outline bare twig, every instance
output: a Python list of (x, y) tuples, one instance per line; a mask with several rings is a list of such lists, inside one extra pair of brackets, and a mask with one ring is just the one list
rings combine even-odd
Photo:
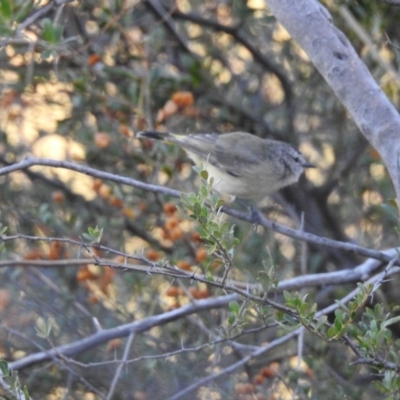
[[(143, 258), (121, 254), (126, 256), (127, 261), (122, 263), (118, 263), (111, 259), (98, 258), (97, 264), (101, 266), (108, 266), (126, 271), (132, 271), (141, 272), (150, 275), (160, 275), (171, 276), (178, 279), (182, 279), (193, 280), (206, 283), (227, 290), (243, 290), (240, 293), (248, 297), (250, 292), (254, 291), (263, 292), (261, 284), (254, 284), (247, 282), (230, 280), (228, 285), (221, 285), (221, 278), (215, 277), (213, 282), (210, 282), (205, 275), (195, 272), (194, 273), (176, 268), (167, 264), (159, 266)], [(309, 287), (321, 287), (329, 285), (337, 285), (355, 282), (361, 282), (371, 277), (381, 266), (383, 262), (373, 259), (369, 259), (355, 268), (325, 273), (310, 274), (280, 281), (278, 285), (271, 293), (280, 293), (286, 290), (300, 290)], [(80, 259), (60, 260), (0, 260), (0, 267), (22, 266), (23, 267), (54, 267), (52, 268), (85, 265), (95, 263), (95, 260), (90, 258), (84, 258)], [(384, 252), (388, 257), (392, 257), (392, 262), (397, 261), (393, 259), (397, 254), (397, 249), (389, 249)], [(140, 261), (144, 264), (132, 264), (128, 262), (129, 257)], [(254, 295), (253, 299), (261, 300)]]
[[(96, 387), (89, 382), (80, 374), (76, 372), (70, 367), (64, 363), (63, 363), (54, 356), (52, 361), (53, 361), (59, 364), (61, 368), (69, 372), (73, 376), (90, 390), (97, 394), (102, 400), (104, 397), (103, 393)], [(29, 336), (21, 332), (7, 326), (2, 326), (2, 328), (11, 334), (16, 336), (30, 343), (38, 349), (46, 351), (43, 346)]]
[(120, 363), (119, 363), (114, 376), (111, 386), (107, 395), (106, 400), (111, 400), (113, 397), (114, 392), (118, 381), (122, 371), (122, 369), (126, 364), (131, 346), (135, 335), (133, 332), (128, 336), (127, 342), (125, 346), (124, 353)]
[(228, 374), (234, 371), (240, 367), (246, 364), (253, 359), (285, 343), (293, 338), (298, 335), (303, 328), (299, 328), (283, 336), (272, 341), (267, 345), (260, 348), (246, 356), (237, 362), (227, 367), (216, 373), (210, 375), (185, 388), (168, 399), (169, 400), (176, 400), (190, 393), (199, 387), (204, 385), (220, 377)]
[[(269, 220), (262, 215), (259, 211), (255, 210), (250, 214), (246, 214), (230, 208), (229, 209), (224, 207), (223, 211), (228, 214), (236, 217), (242, 220), (254, 223), (257, 223), (263, 227), (293, 238), (305, 241), (314, 245), (334, 248), (345, 251), (352, 252), (359, 255), (370, 258), (374, 258), (386, 262), (388, 262), (392, 259), (382, 252), (370, 249), (350, 243), (338, 241), (323, 237), (318, 236), (310, 233), (304, 232), (290, 228)], [(400, 265), (398, 260), (395, 265)], [(255, 221), (254, 214), (256, 212), (256, 219)]]
[(31, 355), (9, 363), (10, 369), (19, 369), (40, 362), (47, 360), (51, 360), (61, 354), (68, 357), (82, 352), (115, 338), (119, 338), (128, 336), (133, 333), (138, 333), (146, 331), (155, 326), (160, 326), (192, 314), (212, 309), (223, 307), (229, 304), (229, 301), (238, 300), (239, 296), (235, 294), (228, 295), (204, 300), (199, 300), (195, 303), (191, 303), (178, 309), (149, 317), (145, 319), (122, 325), (109, 329), (102, 330), (73, 343), (60, 346), (54, 349), (48, 350)]
[[(284, 235), (311, 243), (318, 246), (325, 246), (357, 254), (367, 258), (373, 258), (387, 263), (392, 259), (383, 252), (370, 249), (350, 243), (342, 242), (322, 237), (290, 228), (269, 220), (264, 217), (261, 213), (256, 211), (257, 222), (254, 219), (254, 213), (246, 213), (223, 206), (222, 211), (236, 218), (253, 223), (258, 223), (265, 228), (278, 232)], [(0, 176), (8, 174), (15, 171), (22, 170), (37, 165), (68, 169), (92, 176), (98, 178), (134, 187), (143, 190), (166, 195), (173, 197), (180, 197), (181, 193), (179, 191), (161, 186), (145, 183), (131, 178), (119, 176), (108, 172), (103, 172), (87, 166), (67, 161), (62, 161), (40, 158), (28, 157), (21, 161), (6, 167), (0, 169)], [(400, 265), (400, 261), (396, 261), (396, 265)]]
[[(70, 356), (89, 349), (114, 338), (127, 336), (131, 334), (145, 331), (150, 329), (154, 326), (164, 324), (194, 313), (214, 308), (226, 306), (231, 301), (240, 299), (237, 294), (194, 302), (177, 310), (170, 311), (157, 316), (153, 316), (141, 321), (123, 325), (112, 329), (102, 330), (86, 338), (71, 344), (60, 346), (56, 348), (31, 355), (17, 361), (10, 363), (10, 368), (17, 369), (42, 361), (59, 357)], [(267, 346), (258, 349), (252, 352), (238, 362), (230, 366), (217, 374), (211, 375), (181, 391), (170, 399), (176, 399), (190, 392), (200, 386), (234, 370), (251, 360), (251, 359), (260, 355), (300, 334), (303, 328), (300, 328), (287, 335), (272, 342)], [(342, 304), (350, 300), (358, 293), (359, 289), (357, 288), (342, 298), (341, 301), (331, 305), (316, 313), (316, 318), (334, 311)], [(397, 252), (389, 264), (385, 271), (370, 279), (367, 283), (374, 283), (379, 282), (387, 276), (399, 272), (400, 268), (393, 268), (394, 262), (398, 257)], [(357, 348), (350, 341), (349, 344), (353, 349), (357, 353)]]
[(400, 7), (400, 0), (379, 0), (380, 2), (388, 4), (394, 6)]
[(175, 36), (178, 41), (179, 45), (188, 53), (198, 58), (198, 55), (194, 54), (190, 49), (186, 41), (178, 31), (176, 27), (175, 22), (171, 17), (171, 13), (166, 11), (161, 3), (157, 0), (147, 0), (145, 3), (151, 10), (163, 20), (166, 26), (171, 33)]
[(368, 47), (370, 53), (374, 60), (378, 62), (381, 67), (400, 83), (400, 75), (393, 66), (381, 57), (379, 50), (370, 37), (366, 31), (361, 25), (354, 17), (346, 5), (341, 5), (339, 8), (339, 12), (345, 20), (346, 22), (357, 35)]
[[(212, 348), (214, 345), (226, 343), (234, 347), (238, 347), (247, 351), (253, 351), (259, 347), (257, 346), (245, 345), (240, 343), (234, 342), (234, 340), (243, 336), (264, 330), (279, 325), (275, 323), (268, 326), (263, 326), (255, 328), (256, 329), (243, 330), (238, 334), (234, 336), (226, 338), (218, 338), (212, 341), (207, 341), (207, 342), (195, 347), (184, 347), (182, 343), (181, 348), (165, 353), (150, 355), (144, 355), (124, 361), (120, 360), (111, 360), (96, 362), (83, 363), (72, 359), (68, 359), (69, 363), (77, 365), (84, 368), (99, 367), (107, 365), (118, 364), (122, 363), (129, 364), (140, 362), (144, 360), (149, 360), (166, 359), (173, 356), (188, 353), (194, 353), (206, 348)], [(200, 319), (190, 316), (187, 318), (194, 323), (198, 323)], [(209, 332), (208, 336), (216, 336), (212, 330), (208, 330)]]
[(192, 22), (230, 35), (250, 52), (256, 61), (266, 70), (274, 74), (281, 82), (285, 95), (285, 100), (291, 108), (293, 100), (292, 86), (286, 75), (281, 68), (272, 62), (271, 59), (266, 56), (241, 33), (237, 26), (231, 26), (223, 25), (217, 22), (192, 13), (183, 13), (176, 9), (171, 10), (171, 15), (176, 18)]
[(155, 193), (159, 193), (175, 197), (180, 197), (180, 193), (179, 191), (167, 188), (163, 188), (160, 186), (148, 184), (126, 177), (122, 177), (111, 173), (103, 172), (87, 166), (67, 161), (62, 161), (31, 157), (27, 157), (19, 162), (0, 169), (0, 176), (5, 175), (18, 170), (22, 170), (36, 165), (47, 166), (55, 168), (69, 169), (81, 173), (92, 176), (97, 178), (104, 179), (134, 187)]
[(17, 33), (16, 31), (17, 36), (25, 29), (30, 25), (34, 23), (37, 20), (45, 15), (53, 9), (57, 7), (62, 6), (65, 4), (72, 2), (74, 0), (56, 0), (50, 2), (42, 7), (36, 11), (18, 26)]
[[(26, 400), (26, 397), (24, 393), (21, 389), (21, 388), (15, 385), (11, 385), (5, 382), (5, 381), (1, 373), (0, 374), (0, 385), (7, 394), (11, 396), (10, 398), (18, 400)], [(14, 379), (18, 379), (16, 376)], [(30, 396), (29, 398), (31, 400), (32, 400)]]

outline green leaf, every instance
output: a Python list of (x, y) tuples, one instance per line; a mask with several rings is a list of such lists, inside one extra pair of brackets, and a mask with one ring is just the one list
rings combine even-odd
[(328, 316), (324, 315), (320, 317), (317, 322), (314, 328), (316, 331), (320, 329), (326, 322), (327, 321), (327, 317)]
[(13, 1), (11, 0), (0, 0), (0, 14), (6, 19), (10, 19), (12, 15), (13, 5)]
[(211, 244), (207, 251), (207, 254), (211, 255), (218, 249), (218, 245), (217, 243), (213, 243), (212, 246)]
[(389, 352), (390, 357), (392, 361), (396, 364), (399, 364), (400, 361), (398, 353), (392, 349), (390, 349)]
[(205, 277), (207, 281), (214, 282), (214, 277), (210, 271), (207, 272)]
[(394, 317), (382, 322), (381, 325), (381, 329), (387, 328), (386, 327), (396, 323), (400, 321), (400, 316), (395, 316), (397, 317)]
[(43, 30), (42, 33), (42, 38), (49, 43), (54, 44), (56, 44), (60, 42), (62, 36), (63, 28), (62, 26), (54, 24), (53, 23), (50, 19), (46, 18), (42, 21)]
[(218, 199), (218, 201), (215, 206), (218, 210), (219, 209), (224, 206), (224, 200), (222, 199)]
[(47, 59), (51, 58), (53, 55), (54, 54), (53, 50), (48, 49), (50, 50), (46, 50), (41, 53), (41, 57), (46, 60)]
[(334, 325), (337, 331), (339, 332), (343, 329), (343, 325), (342, 321), (338, 318), (336, 318), (334, 322)]
[(227, 320), (230, 325), (233, 325), (235, 322), (237, 318), (238, 317), (234, 314), (230, 312), (229, 314), (228, 312), (228, 315)]
[(238, 302), (236, 301), (232, 301), (229, 303), (229, 307), (230, 311), (236, 315), (240, 314), (239, 313), (240, 307)]
[(202, 226), (198, 225), (196, 225), (195, 229), (199, 234), (202, 239), (206, 238), (208, 237), (208, 233)]
[(335, 311), (336, 320), (337, 319), (340, 321), (344, 321), (345, 317), (345, 315), (342, 310), (338, 309), (336, 310)]
[(201, 178), (205, 180), (206, 182), (208, 179), (209, 175), (208, 171), (203, 169), (200, 173)]
[(206, 186), (201, 186), (199, 192), (199, 194), (205, 198), (207, 198), (209, 193), (209, 188)]
[(397, 199), (393, 198), (389, 198), (391, 199), (388, 199), (388, 204), (395, 210), (396, 210), (397, 214), (399, 212), (399, 208), (398, 206)]
[(302, 317), (304, 317), (308, 316), (309, 309), (309, 305), (306, 303), (304, 303), (299, 306), (299, 312)]
[(30, 400), (30, 398), (28, 390), (25, 384), (23, 387), (23, 391), (25, 399), (26, 400)]
[(338, 332), (335, 326), (331, 326), (328, 330), (327, 333), (328, 339), (330, 339), (334, 338), (337, 334)]
[(207, 217), (203, 216), (199, 216), (198, 219), (199, 223), (203, 225), (205, 225), (207, 223), (208, 219)]
[(9, 376), (10, 371), (9, 370), (7, 362), (3, 360), (0, 360), (0, 369), (2, 373), (3, 376)]
[(172, 177), (174, 172), (170, 165), (164, 164), (161, 169), (163, 173), (164, 172), (170, 179)]
[(228, 231), (229, 231), (231, 226), (229, 222), (224, 222), (220, 227), (220, 232), (222, 236), (226, 235)]
[(263, 271), (259, 271), (257, 279), (260, 283), (264, 291), (267, 292), (270, 288), (271, 284), (271, 280), (267, 272)]
[(101, 241), (103, 234), (103, 228), (99, 228), (97, 225), (95, 228), (89, 227), (88, 229), (88, 233), (83, 233), (83, 237), (94, 243), (98, 243)]
[(289, 292), (285, 290), (283, 293), (285, 300), (288, 304), (292, 304), (293, 302), (293, 297), (290, 292)]
[(48, 336), (48, 329), (46, 321), (41, 317), (39, 317), (36, 319), (36, 323), (35, 327), (37, 336), (41, 337), (42, 338), (47, 338)]
[(6, 232), (8, 228), (7, 226), (2, 226), (4, 225), (0, 224), (0, 236), (4, 235)]
[[(17, 8), (16, 11), (14, 15), (14, 19), (19, 23), (21, 22), (31, 13), (33, 5), (33, 0), (25, 0), (22, 2), (20, 2), (20, 6), (18, 10)], [(10, 0), (6, 0), (6, 1), (10, 1), (11, 2)]]
[(193, 169), (196, 174), (200, 175), (202, 170), (203, 170), (200, 166), (196, 165), (193, 165), (192, 169)]
[(194, 203), (193, 207), (193, 211), (196, 216), (199, 216), (201, 213), (202, 208), (199, 202), (195, 202), (197, 203)]
[(400, 310), (400, 305), (396, 305), (392, 308), (392, 312), (396, 312)]

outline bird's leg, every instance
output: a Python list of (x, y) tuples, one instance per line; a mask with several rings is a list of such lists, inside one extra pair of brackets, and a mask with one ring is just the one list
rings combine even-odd
[(255, 228), (259, 225), (261, 221), (261, 217), (259, 209), (254, 206), (253, 204), (241, 199), (237, 198), (236, 201), (250, 212), (251, 220), (252, 223)]

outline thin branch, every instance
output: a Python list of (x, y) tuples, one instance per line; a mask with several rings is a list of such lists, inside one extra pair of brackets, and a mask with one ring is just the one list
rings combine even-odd
[(347, 6), (341, 5), (338, 10), (341, 15), (350, 27), (356, 34), (367, 46), (370, 53), (373, 59), (387, 72), (395, 79), (397, 80), (397, 83), (400, 83), (400, 75), (393, 66), (393, 65), (388, 62), (382, 58), (377, 47), (366, 31), (356, 19), (353, 15), (349, 10)]
[[(357, 288), (350, 292), (338, 301), (331, 305), (321, 310), (316, 313), (315, 318), (319, 318), (320, 316), (328, 314), (333, 312), (337, 309), (343, 304), (349, 301), (354, 298), (360, 289)], [(390, 271), (386, 269), (379, 274), (374, 276), (366, 281), (367, 284), (375, 284), (382, 281), (383, 277), (386, 277), (387, 275), (391, 275), (395, 274), (399, 272), (399, 268), (394, 268), (394, 263), (398, 258), (397, 254), (388, 264), (388, 268)]]
[(289, 108), (292, 107), (293, 98), (292, 87), (290, 81), (284, 73), (282, 69), (272, 62), (271, 59), (266, 56), (242, 34), (238, 27), (223, 25), (217, 22), (192, 13), (183, 13), (176, 9), (171, 10), (171, 15), (176, 18), (192, 22), (202, 26), (205, 26), (214, 30), (222, 32), (232, 36), (235, 40), (245, 47), (252, 55), (255, 60), (266, 70), (274, 74), (279, 80), (285, 93), (285, 100), (289, 106)]
[[(133, 333), (142, 332), (151, 329), (152, 327), (161, 325), (192, 314), (213, 308), (224, 307), (231, 301), (235, 300), (239, 300), (239, 296), (236, 294), (195, 302), (176, 310), (170, 311), (157, 316), (153, 316), (143, 320), (106, 330), (102, 330), (88, 337), (71, 344), (60, 346), (56, 348), (31, 355), (9, 364), (11, 369), (19, 369), (37, 362), (64, 356), (70, 356), (87, 350), (92, 347), (99, 345), (114, 338), (127, 336)], [(231, 372), (252, 359), (298, 335), (303, 328), (300, 328), (295, 331), (287, 335), (272, 342), (267, 346), (256, 350), (238, 362), (225, 369), (217, 374), (212, 375), (190, 386), (172, 397), (171, 399), (176, 399), (202, 385), (223, 375)], [(334, 311), (342, 304), (350, 300), (358, 293), (359, 289), (357, 288), (342, 298), (341, 301), (331, 305), (316, 313), (316, 318)], [(391, 261), (385, 271), (370, 279), (367, 283), (374, 283), (379, 282), (387, 276), (399, 271), (399, 268), (393, 268), (394, 261), (398, 258), (397, 252), (395, 256)], [(357, 352), (357, 347), (353, 349)]]
[[(387, 256), (384, 252), (370, 249), (350, 243), (338, 241), (293, 229), (271, 221), (267, 219), (258, 211), (251, 213), (246, 213), (230, 208), (223, 206), (222, 211), (241, 220), (253, 223), (257, 223), (266, 228), (290, 237), (311, 243), (318, 246), (330, 247), (360, 255), (367, 258), (372, 258), (386, 262), (390, 262), (392, 258)], [(157, 185), (149, 184), (131, 178), (119, 176), (108, 172), (103, 172), (87, 166), (67, 161), (63, 161), (41, 158), (28, 157), (21, 161), (6, 167), (0, 169), (0, 176), (37, 165), (68, 169), (98, 178), (111, 181), (133, 187), (143, 190), (178, 198), (181, 196), (181, 192), (176, 190)], [(400, 265), (400, 261), (396, 261), (396, 265)]]
[[(51, 279), (41, 271), (38, 269), (30, 267), (29, 269), (32, 274), (33, 274), (52, 290), (59, 295), (65, 295), (59, 286)], [(91, 313), (79, 302), (75, 300), (73, 302), (72, 300), (72, 305), (84, 315), (87, 317), (92, 317)], [(64, 261), (68, 261), (70, 260), (66, 260)]]
[(55, 0), (45, 5), (36, 11), (18, 26), (18, 28), (16, 32), (17, 36), (21, 34), (22, 31), (35, 22), (35, 21), (44, 16), (48, 13), (53, 9), (57, 7), (62, 6), (73, 1), (74, 0)]
[(380, 368), (380, 369), (384, 368), (387, 370), (392, 370), (398, 372), (396, 373), (400, 372), (400, 366), (392, 362), (384, 361), (379, 359), (361, 358), (349, 364), (352, 365), (358, 365), (363, 364), (372, 366)]
[[(64, 363), (63, 363), (54, 356), (52, 362), (59, 364), (61, 368), (67, 371), (90, 390), (97, 394), (101, 399), (106, 398), (103, 394), (98, 388), (94, 386), (89, 382), (80, 374), (76, 372), (70, 367)], [(23, 339), (37, 348), (42, 350), (46, 351), (44, 347), (36, 341), (27, 335), (14, 329), (7, 326), (3, 326), (1, 327), (11, 334)]]
[[(247, 297), (249, 292), (257, 291), (263, 294), (263, 287), (259, 284), (253, 284), (248, 282), (231, 280), (225, 285), (222, 285), (222, 278), (214, 277), (213, 283), (204, 275), (197, 272), (191, 272), (179, 269), (173, 266), (166, 264), (159, 266), (152, 263), (144, 258), (129, 257), (143, 262), (143, 264), (132, 264), (127, 261), (123, 263), (118, 263), (111, 259), (98, 258), (97, 262), (91, 258), (74, 259), (64, 260), (0, 260), (0, 267), (10, 267), (14, 266), (31, 267), (45, 267), (50, 268), (76, 266), (91, 264), (96, 263), (101, 266), (107, 266), (125, 271), (134, 271), (144, 273), (148, 275), (160, 275), (171, 276), (178, 279), (182, 279), (193, 280), (206, 283), (227, 290), (231, 290), (236, 289), (246, 291), (241, 293)], [(309, 287), (321, 287), (329, 285), (337, 285), (346, 284), (354, 282), (362, 282), (371, 277), (381, 266), (382, 262), (374, 259), (370, 259), (354, 268), (331, 272), (305, 275), (292, 278), (280, 281), (275, 289), (271, 289), (269, 293), (280, 293), (286, 290), (300, 290)], [(386, 256), (394, 258), (398, 253), (396, 249), (390, 249), (385, 251)], [(128, 261), (129, 256), (126, 255)]]
[[(244, 345), (236, 342), (234, 340), (241, 337), (273, 327), (277, 327), (278, 323), (274, 323), (267, 326), (263, 326), (252, 329), (243, 330), (235, 336), (224, 338), (219, 338), (215, 340), (207, 342), (195, 347), (191, 347), (187, 348), (183, 346), (179, 349), (164, 353), (152, 355), (144, 355), (124, 361), (118, 360), (110, 360), (98, 362), (83, 363), (72, 359), (67, 360), (69, 363), (77, 365), (83, 368), (100, 367), (107, 365), (120, 364), (122, 361), (126, 364), (136, 363), (145, 360), (149, 360), (166, 359), (170, 357), (182, 354), (198, 352), (203, 349), (207, 348), (209, 349), (213, 346), (220, 344), (227, 344), (233, 347), (239, 347), (247, 351), (253, 351), (259, 348), (259, 346)], [(189, 320), (194, 320), (191, 322), (198, 322), (199, 318), (188, 316)], [(209, 335), (213, 336), (213, 332), (211, 330)]]
[(394, 6), (400, 7), (400, 0), (379, 0), (380, 2), (388, 4)]
[(96, 178), (108, 180), (118, 183), (123, 184), (154, 193), (160, 193), (169, 196), (176, 197), (180, 197), (180, 192), (172, 189), (166, 188), (156, 185), (148, 184), (126, 177), (119, 176), (108, 172), (103, 172), (87, 166), (67, 161), (61, 161), (49, 159), (30, 157), (26, 157), (21, 161), (6, 167), (0, 168), (0, 176), (8, 174), (12, 172), (29, 168), (36, 165), (53, 167), (54, 168), (59, 168), (72, 170), (83, 174), (92, 176)]
[[(68, 199), (79, 202), (92, 211), (94, 210), (103, 215), (106, 211), (104, 207), (95, 201), (89, 201), (82, 196), (75, 193), (63, 182), (54, 178), (52, 179), (43, 174), (26, 169), (22, 171), (31, 181), (40, 180), (44, 183), (52, 188), (55, 188), (62, 191)], [(173, 253), (173, 247), (168, 247), (162, 244), (150, 234), (140, 225), (126, 218), (124, 224), (125, 228), (128, 232), (141, 238), (151, 246), (161, 250), (167, 254)], [(14, 165), (6, 161), (5, 157), (0, 155), (0, 162), (7, 166)]]
[(224, 307), (234, 300), (239, 300), (238, 294), (232, 294), (209, 299), (199, 300), (177, 309), (130, 323), (118, 326), (114, 328), (101, 330), (101, 331), (70, 344), (62, 345), (55, 348), (34, 354), (9, 363), (9, 368), (17, 370), (42, 361), (51, 360), (58, 357), (58, 354), (69, 356), (75, 355), (94, 347), (107, 342), (111, 339), (125, 337), (133, 333), (138, 333), (146, 331), (154, 327), (166, 324), (192, 314), (212, 309)]
[(153, 12), (162, 19), (165, 24), (167, 28), (176, 38), (179, 44), (183, 50), (192, 55), (198, 58), (199, 56), (191, 51), (186, 41), (178, 31), (176, 27), (175, 22), (171, 17), (171, 13), (166, 11), (163, 6), (158, 0), (148, 0), (144, 3)]
[[(10, 384), (5, 382), (4, 377), (0, 372), (0, 385), (7, 394), (11, 396), (9, 397), (16, 400), (27, 400), (27, 399), (24, 393), (19, 386), (14, 384), (10, 385)], [(18, 379), (18, 377), (14, 377), (14, 379)], [(30, 396), (28, 400), (32, 400)]]
[(225, 368), (218, 372), (208, 376), (187, 387), (174, 395), (167, 400), (176, 400), (190, 393), (196, 389), (222, 376), (229, 374), (250, 361), (255, 358), (285, 343), (293, 338), (298, 335), (302, 327), (291, 332), (286, 335), (272, 341), (268, 345), (264, 346), (257, 350), (244, 357), (237, 362)]
[(111, 400), (113, 397), (114, 392), (120, 376), (122, 372), (122, 368), (126, 365), (130, 349), (134, 339), (135, 333), (132, 332), (128, 337), (127, 343), (126, 343), (123, 356), (120, 363), (119, 363), (114, 376), (111, 386), (107, 395), (106, 400)]
[[(384, 252), (373, 250), (350, 243), (338, 241), (293, 229), (269, 220), (266, 218), (257, 210), (251, 213), (245, 213), (229, 208), (224, 207), (223, 211), (228, 214), (242, 220), (254, 223), (257, 223), (263, 227), (293, 238), (305, 241), (315, 245), (334, 248), (345, 251), (354, 253), (368, 258), (372, 258), (386, 262), (391, 261), (391, 258), (387, 256)], [(395, 264), (400, 266), (400, 262), (398, 260)]]

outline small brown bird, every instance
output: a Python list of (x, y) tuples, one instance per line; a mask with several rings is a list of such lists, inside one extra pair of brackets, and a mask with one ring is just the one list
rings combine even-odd
[(307, 162), (300, 152), (287, 143), (268, 139), (263, 139), (245, 132), (193, 134), (179, 134), (154, 131), (142, 131), (137, 134), (137, 138), (146, 138), (166, 141), (177, 145), (183, 148), (197, 165), (202, 165), (214, 179), (214, 189), (220, 193), (243, 199), (258, 201), (267, 196), (290, 184), (297, 182), (304, 169), (314, 167), (311, 163)]

